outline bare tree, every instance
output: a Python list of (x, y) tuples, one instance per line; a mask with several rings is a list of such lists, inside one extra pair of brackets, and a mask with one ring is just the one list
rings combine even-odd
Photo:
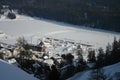
[(27, 39), (26, 41), (24, 37), (19, 37), (17, 40), (17, 44), (20, 48), (23, 47), (24, 49), (25, 45), (29, 44), (27, 42)]

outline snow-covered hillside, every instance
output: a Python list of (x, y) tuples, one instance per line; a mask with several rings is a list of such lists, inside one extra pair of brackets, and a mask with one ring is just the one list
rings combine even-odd
[(13, 65), (9, 64), (6, 62), (2, 60), (0, 60), (0, 80), (39, 80), (35, 78), (31, 75), (30, 75), (22, 70), (18, 68)]
[(11, 44), (15, 43), (17, 38), (21, 36), (25, 36), (29, 42), (34, 43), (36, 43), (35, 40), (41, 38), (48, 37), (60, 39), (65, 40), (76, 41), (74, 42), (89, 44), (94, 46), (95, 47), (101, 47), (105, 48), (108, 42), (113, 42), (114, 37), (120, 38), (120, 33), (111, 32), (92, 29), (93, 28), (86, 28), (80, 27), (82, 28), (77, 28), (77, 26), (71, 25), (64, 25), (63, 23), (59, 24), (58, 24), (55, 22), (45, 20), (41, 20), (34, 18), (29, 17), (27, 16), (23, 16), (17, 15), (17, 19), (12, 20), (8, 19), (4, 19), (4, 18), (0, 20), (0, 31), (4, 32), (2, 33), (4, 34), (0, 34), (0, 41)]
[[(120, 62), (115, 64), (114, 65), (108, 66), (103, 68), (104, 72), (104, 73), (107, 77), (106, 80), (119, 80), (115, 78), (118, 77), (120, 78), (120, 76), (117, 76), (120, 75), (120, 66)], [(91, 70), (88, 71), (80, 72), (76, 74), (72, 77), (66, 80), (90, 80)], [(118, 74), (118, 73), (119, 73), (119, 74)]]

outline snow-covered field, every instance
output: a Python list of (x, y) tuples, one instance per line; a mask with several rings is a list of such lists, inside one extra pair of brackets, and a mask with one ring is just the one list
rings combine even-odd
[(38, 79), (33, 77), (33, 75), (31, 75), (18, 68), (13, 65), (9, 64), (6, 62), (0, 59), (0, 80), (38, 80)]
[(42, 39), (40, 38), (48, 37), (63, 40), (67, 40), (76, 42), (81, 43), (88, 44), (92, 45), (97, 48), (101, 47), (105, 48), (109, 41), (109, 43), (113, 42), (114, 37), (120, 38), (120, 33), (118, 33), (107, 31), (97, 30), (90, 28), (82, 28), (84, 27), (78, 28), (78, 26), (71, 25), (67, 25), (63, 23), (58, 23), (46, 20), (41, 20), (34, 18), (29, 17), (27, 16), (23, 16), (17, 15), (17, 19), (12, 20), (4, 18), (0, 19), (0, 41), (3, 42), (7, 43), (12, 44), (16, 43), (16, 39), (21, 36), (24, 36), (30, 43), (34, 43), (36, 44), (37, 39)]

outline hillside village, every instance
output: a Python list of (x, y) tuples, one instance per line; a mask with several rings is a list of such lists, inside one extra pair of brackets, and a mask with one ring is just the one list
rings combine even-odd
[[(68, 41), (65, 41), (57, 39), (46, 38), (45, 41), (42, 41), (41, 39), (41, 41), (38, 45), (30, 44), (26, 46), (24, 46), (22, 45), (28, 44), (23, 42), (19, 43), (19, 45), (9, 45), (1, 42), (0, 53), (1, 53), (0, 56), (1, 59), (6, 60), (10, 63), (14, 63), (13, 64), (17, 62), (14, 60), (21, 57), (21, 49), (24, 54), (22, 55), (25, 56), (25, 59), (34, 60), (34, 61), (38, 60), (37, 61), (46, 63), (50, 65), (54, 64), (54, 60), (55, 62), (57, 59), (57, 63), (60, 63), (62, 61), (62, 57), (60, 57), (64, 54), (69, 53), (73, 53), (73, 56), (74, 54), (76, 61), (77, 59), (77, 55), (76, 57), (77, 53), (76, 55), (77, 51), (78, 51), (82, 50), (82, 46), (85, 49), (89, 48), (88, 49), (92, 46), (91, 45), (81, 44)], [(28, 52), (24, 53), (27, 50), (25, 49), (28, 48)], [(24, 38), (19, 38), (21, 39), (19, 40), (23, 39), (23, 41), (25, 41)], [(86, 51), (84, 55), (84, 56), (87, 55)], [(26, 48), (24, 49), (23, 47), (24, 47)]]
[[(30, 74), (35, 74), (33, 75), (41, 80), (48, 80), (49, 76), (48, 75), (51, 70), (52, 70), (52, 66), (56, 66), (56, 68), (58, 72), (55, 72), (56, 74), (59, 73), (59, 76), (60, 80), (63, 80), (68, 78), (72, 76), (77, 72), (87, 70), (92, 68), (96, 68), (97, 60), (100, 61), (97, 59), (98, 55), (96, 54), (101, 54), (102, 57), (104, 57), (106, 56), (102, 54), (107, 54), (103, 52), (102, 49), (99, 49), (98, 51), (92, 48), (92, 45), (88, 45), (84, 44), (84, 45), (82, 44), (68, 41), (58, 40), (60, 39), (45, 38), (43, 41), (43, 38), (40, 42), (39, 40), (39, 44), (36, 45), (28, 43), (27, 42), (24, 37), (20, 37), (17, 41), (16, 45), (9, 45), (1, 42), (0, 51), (0, 58), (8, 62), (9, 63), (21, 68), (22, 69)], [(101, 63), (102, 64), (97, 67), (99, 67), (104, 65), (104, 62), (103, 64)], [(109, 44), (108, 49), (111, 49), (110, 45)], [(109, 54), (109, 51), (108, 52)]]
[[(0, 42), (0, 59), (1, 59), (9, 63), (9, 64), (13, 64), (14, 66), (18, 67), (37, 78), (41, 80), (65, 80), (71, 77), (78, 72), (80, 72), (88, 70), (96, 70), (95, 72), (99, 71), (100, 68), (100, 71), (102, 67), (114, 64), (120, 62), (120, 40), (116, 39), (116, 36), (114, 39), (113, 43), (108, 43), (110, 44), (106, 45), (106, 50), (105, 50), (102, 48), (97, 49), (92, 45), (88, 43), (77, 42), (73, 40), (69, 39), (60, 39), (49, 37), (45, 37), (37, 39), (35, 44), (33, 39), (32, 37), (30, 41), (27, 41), (25, 37), (20, 37), (16, 40), (16, 44), (9, 44), (2, 42)], [(14, 11), (12, 10), (8, 10), (9, 6), (4, 6), (2, 10), (4, 13), (1, 17), (5, 16), (5, 17), (10, 13), (14, 13)], [(106, 75), (99, 74), (101, 75), (97, 75), (97, 78), (103, 79), (104, 78), (108, 79), (108, 77), (104, 77)], [(115, 77), (119, 80), (120, 78), (120, 77)], [(2, 33), (2, 31), (0, 35), (4, 34)], [(119, 73), (115, 73), (113, 74), (117, 74)], [(6, 39), (8, 38), (6, 37), (5, 37)], [(103, 77), (99, 77), (100, 76), (101, 76)]]

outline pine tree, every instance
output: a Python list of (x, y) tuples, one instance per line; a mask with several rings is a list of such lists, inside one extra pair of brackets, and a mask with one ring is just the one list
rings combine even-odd
[(111, 55), (112, 47), (108, 42), (108, 45), (106, 47), (106, 55)]
[(115, 36), (114, 41), (112, 47), (112, 54), (111, 52), (112, 62), (115, 63), (120, 62), (120, 41), (117, 41), (117, 40)]
[(106, 45), (106, 49), (105, 60), (105, 64), (108, 65), (112, 64), (111, 61), (112, 63), (111, 58), (112, 60), (111, 54), (112, 50), (112, 46), (108, 43), (107, 47)]
[(66, 60), (68, 64), (72, 64), (74, 57), (71, 53), (68, 53), (66, 56)]
[(113, 50), (112, 51), (116, 53), (118, 46), (118, 42), (116, 38), (117, 37), (114, 37), (114, 41), (112, 47)]
[(97, 56), (97, 60), (96, 65), (97, 68), (102, 67), (105, 65), (105, 54), (102, 48), (98, 48), (100, 49), (97, 51), (99, 51)]
[(77, 50), (78, 61), (79, 63), (83, 63), (83, 54), (82, 56), (83, 52), (83, 51), (81, 47), (79, 46), (81, 45), (78, 45)]
[(96, 61), (95, 52), (94, 50), (90, 50), (89, 52), (88, 50), (88, 62), (95, 62)]

